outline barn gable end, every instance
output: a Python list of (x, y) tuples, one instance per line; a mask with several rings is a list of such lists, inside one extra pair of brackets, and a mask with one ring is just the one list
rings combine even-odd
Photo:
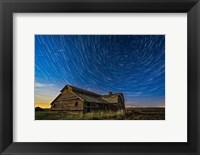
[(64, 90), (66, 91), (61, 92), (58, 98), (51, 103), (51, 109), (54, 110), (67, 110), (65, 111), (70, 110), (83, 110), (83, 105), (84, 101), (78, 96), (72, 92), (68, 90)]

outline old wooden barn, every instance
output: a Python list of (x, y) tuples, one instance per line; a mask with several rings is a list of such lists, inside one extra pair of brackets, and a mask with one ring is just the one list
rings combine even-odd
[(122, 93), (116, 93), (114, 94), (110, 92), (106, 95), (102, 95), (92, 92), (75, 87), (74, 86), (66, 85), (61, 91), (59, 95), (52, 101), (51, 106), (51, 110), (73, 111), (88, 112), (96, 111), (100, 111), (113, 110), (111, 111), (125, 110), (124, 98)]

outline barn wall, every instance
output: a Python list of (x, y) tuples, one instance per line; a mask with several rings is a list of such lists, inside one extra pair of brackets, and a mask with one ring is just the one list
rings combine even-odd
[(62, 94), (54, 103), (51, 107), (52, 110), (83, 110), (83, 101), (77, 96), (71, 92), (67, 90), (65, 90)]
[(121, 109), (121, 107), (120, 109), (117, 103), (107, 103), (109, 104), (101, 103), (93, 103), (85, 102), (84, 107), (84, 112), (88, 112), (103, 111), (116, 111)]
[(119, 104), (118, 110), (123, 110), (125, 115), (126, 112), (125, 109), (125, 105), (124, 101), (120, 95), (118, 98), (118, 106)]
[(118, 100), (119, 109), (120, 108), (124, 108), (124, 104), (121, 97), (119, 95)]
[(106, 104), (100, 103), (86, 102), (84, 104), (84, 112), (92, 112), (106, 110)]

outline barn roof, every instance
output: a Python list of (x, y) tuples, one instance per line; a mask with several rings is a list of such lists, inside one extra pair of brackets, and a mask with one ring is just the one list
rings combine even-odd
[(121, 97), (122, 93), (116, 93), (116, 94), (102, 95), (101, 97), (105, 100), (110, 103), (118, 103), (118, 99), (120, 95)]
[(84, 93), (93, 95), (100, 96), (99, 94), (86, 90), (76, 87), (70, 85), (66, 85), (61, 91), (62, 92), (66, 89), (70, 89), (70, 88), (74, 91), (79, 92), (83, 92)]
[[(105, 95), (101, 95), (90, 91), (75, 87), (70, 85), (66, 85), (61, 91), (61, 93), (66, 89), (70, 90), (71, 91), (82, 99), (86, 102), (99, 103), (105, 104), (114, 103), (118, 103), (118, 99), (120, 95), (121, 96), (123, 100), (123, 95), (124, 94), (120, 93)], [(60, 94), (51, 104), (53, 104), (53, 102), (62, 94)]]
[(99, 96), (83, 93), (79, 92), (74, 91), (76, 92), (72, 91), (86, 102), (101, 103), (107, 103), (107, 101), (103, 99), (101, 98), (103, 97)]

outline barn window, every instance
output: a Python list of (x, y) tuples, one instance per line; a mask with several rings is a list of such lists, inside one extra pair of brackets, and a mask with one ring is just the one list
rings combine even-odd
[(78, 106), (78, 102), (75, 102), (75, 106)]

